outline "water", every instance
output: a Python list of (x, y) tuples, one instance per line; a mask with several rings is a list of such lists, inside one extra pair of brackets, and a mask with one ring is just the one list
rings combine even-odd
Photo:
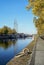
[(33, 39), (19, 39), (17, 40), (10, 40), (12, 41), (8, 40), (7, 41), (3, 40), (5, 41), (0, 41), (0, 65), (6, 65), (6, 63), (16, 55), (26, 47), (32, 40)]

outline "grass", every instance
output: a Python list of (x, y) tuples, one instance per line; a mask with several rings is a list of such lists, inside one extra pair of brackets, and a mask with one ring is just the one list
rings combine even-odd
[(26, 48), (30, 49), (28, 50), (31, 51), (32, 51), (35, 44), (35, 43), (34, 39)]
[(33, 48), (38, 38), (38, 35), (35, 35), (34, 40), (25, 48), (27, 48), (31, 51), (33, 51)]

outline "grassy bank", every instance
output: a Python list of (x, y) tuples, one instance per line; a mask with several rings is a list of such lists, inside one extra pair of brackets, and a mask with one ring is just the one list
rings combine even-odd
[(35, 44), (38, 38), (38, 35), (36, 35), (35, 34), (34, 39), (26, 48), (27, 48), (31, 51), (32, 51)]

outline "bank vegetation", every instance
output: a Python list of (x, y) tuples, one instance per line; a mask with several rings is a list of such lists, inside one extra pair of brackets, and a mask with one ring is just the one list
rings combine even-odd
[(0, 34), (13, 34), (17, 33), (15, 29), (11, 29), (10, 27), (4, 26), (1, 28), (0, 29)]

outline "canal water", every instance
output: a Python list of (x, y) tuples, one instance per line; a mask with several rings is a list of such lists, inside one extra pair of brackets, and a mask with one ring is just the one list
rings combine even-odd
[(21, 51), (29, 44), (31, 44), (29, 43), (33, 40), (31, 39), (27, 38), (29, 39), (21, 39), (13, 40), (9, 40), (5, 41), (5, 40), (0, 41), (0, 65), (6, 65), (7, 62), (15, 56)]

